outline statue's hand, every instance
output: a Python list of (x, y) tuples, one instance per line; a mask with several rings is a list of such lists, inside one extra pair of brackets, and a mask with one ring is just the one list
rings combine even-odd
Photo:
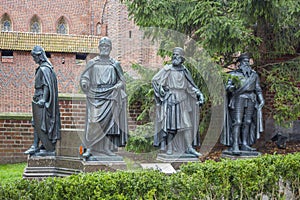
[(83, 91), (88, 91), (89, 87), (89, 85), (87, 81), (83, 80), (81, 82), (81, 87)]
[(259, 94), (258, 96), (259, 102), (258, 109), (262, 109), (263, 105), (264, 107), (265, 102), (263, 97), (262, 94)]
[(226, 90), (230, 92), (233, 92), (236, 88), (232, 80), (230, 79), (229, 79), (226, 86)]
[(203, 95), (199, 90), (196, 94), (197, 96), (198, 101), (197, 102), (198, 105), (201, 106), (205, 103), (205, 99)]
[(265, 101), (263, 100), (261, 101), (260, 102), (260, 103), (258, 107), (258, 109), (262, 109), (263, 105), (264, 107)]
[(87, 84), (82, 84), (82, 88), (84, 89), (88, 89), (88, 88)]
[(233, 85), (229, 85), (231, 86), (227, 86), (227, 90), (231, 92), (233, 92), (235, 90), (235, 86)]
[(35, 103), (41, 108), (43, 108), (45, 104), (45, 100), (43, 99), (42, 99), (37, 102)]
[(167, 93), (169, 91), (167, 87), (163, 86), (160, 86), (159, 91), (159, 93), (163, 98)]

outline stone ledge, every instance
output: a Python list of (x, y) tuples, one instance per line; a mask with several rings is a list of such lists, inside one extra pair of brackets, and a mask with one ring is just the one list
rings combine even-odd
[(66, 100), (85, 100), (86, 98), (85, 99), (85, 94), (75, 93), (77, 94), (73, 93), (59, 93), (58, 95), (59, 101)]
[(11, 112), (2, 112), (4, 113), (0, 113), (0, 119), (11, 120), (31, 120), (32, 116), (32, 113), (27, 113)]

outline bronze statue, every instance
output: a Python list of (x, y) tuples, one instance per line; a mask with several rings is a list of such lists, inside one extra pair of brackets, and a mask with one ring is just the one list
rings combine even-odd
[[(35, 90), (32, 103), (33, 117), (32, 123), (34, 128), (34, 143), (28, 150), (23, 153), (33, 155), (45, 156), (50, 155), (55, 155), (55, 151), (56, 141), (60, 139), (61, 135), (60, 130), (61, 125), (58, 98), (58, 93), (57, 80), (56, 75), (50, 62), (47, 58), (44, 49), (40, 46), (35, 46), (31, 52), (31, 54), (35, 62), (35, 63), (39, 65), (35, 72), (35, 81), (34, 86)], [(38, 145), (41, 140), (41, 146)]]
[(204, 102), (204, 96), (195, 84), (189, 71), (183, 64), (185, 60), (183, 48), (177, 47), (173, 49), (172, 64), (164, 66), (152, 79), (152, 84), (154, 89), (156, 104), (156, 116), (155, 127), (154, 146), (161, 146), (161, 150), (166, 151), (166, 155), (179, 154), (192, 154), (196, 156), (202, 155), (193, 148), (200, 145), (199, 132), (199, 108)]
[(125, 92), (125, 80), (122, 69), (119, 62), (110, 57), (110, 53), (112, 49), (112, 44), (110, 38), (104, 37), (99, 40), (99, 55), (87, 63), (87, 66), (81, 76), (80, 85), (84, 93), (86, 94), (87, 102), (85, 135), (83, 139), (83, 143), (87, 149), (83, 156), (84, 158), (89, 159), (90, 156), (100, 156), (104, 154), (110, 156), (117, 155), (113, 152), (118, 147), (126, 145), (128, 131), (127, 118), (127, 96)]
[[(256, 149), (251, 147), (260, 136), (260, 132), (263, 132), (262, 119), (262, 108), (264, 104), (264, 100), (258, 74), (250, 68), (250, 59), (249, 54), (245, 53), (240, 55), (237, 61), (238, 63), (238, 69), (230, 72), (231, 78), (230, 77), (226, 86), (227, 96), (226, 100), (228, 100), (225, 108), (226, 114), (223, 132), (221, 139), (221, 143), (230, 147), (225, 153), (237, 155), (255, 155)], [(238, 80), (240, 81), (233, 81)]]

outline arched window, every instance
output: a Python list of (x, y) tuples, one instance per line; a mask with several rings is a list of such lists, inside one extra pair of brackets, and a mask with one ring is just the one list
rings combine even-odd
[(101, 24), (98, 22), (96, 26), (96, 33), (97, 35), (101, 35)]
[(62, 17), (58, 20), (57, 27), (57, 33), (62, 34), (68, 34), (68, 26), (67, 22), (64, 17)]
[(1, 30), (6, 31), (11, 31), (11, 22), (7, 20), (5, 20), (3, 24), (3, 29)]
[(41, 31), (41, 26), (39, 18), (35, 15), (35, 16), (32, 17), (30, 25), (30, 32), (36, 33), (40, 33)]
[(1, 20), (1, 30), (4, 31), (12, 31), (12, 24), (10, 19), (8, 15), (8, 14), (5, 13), (2, 17)]

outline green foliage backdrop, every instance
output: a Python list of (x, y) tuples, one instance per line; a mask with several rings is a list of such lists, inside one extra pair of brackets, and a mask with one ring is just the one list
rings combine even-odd
[[(212, 60), (225, 68), (235, 62), (234, 55), (239, 52), (248, 52), (252, 54), (254, 59), (254, 68), (260, 72), (264, 72), (266, 82), (264, 84), (269, 86), (276, 94), (274, 101), (275, 107), (274, 118), (278, 124), (283, 124), (291, 120), (296, 120), (300, 115), (297, 102), (300, 102), (299, 91), (299, 79), (288, 79), (295, 82), (292, 87), (281, 78), (286, 77), (295, 72), (299, 74), (300, 63), (298, 58), (293, 61), (295, 67), (290, 67), (290, 58), (299, 57), (300, 51), (300, 0), (279, 0), (275, 1), (259, 0), (249, 0), (245, 1), (235, 0), (230, 1), (226, 0), (187, 0), (183, 1), (175, 0), (120, 0), (127, 5), (129, 12), (129, 16), (132, 17), (136, 24), (142, 28), (151, 27), (157, 27), (150, 29), (146, 29), (146, 35), (154, 40), (160, 37), (160, 49), (159, 53), (163, 56), (167, 54), (166, 49), (169, 49), (175, 45), (182, 46), (191, 55), (199, 50), (195, 46), (200, 46), (211, 56)], [(276, 77), (279, 69), (286, 74), (280, 77)], [(188, 37), (182, 37), (178, 34), (173, 35), (173, 31), (179, 32)], [(296, 102), (296, 106), (287, 106), (287, 101), (291, 104)], [(292, 55), (287, 59), (285, 55)], [(284, 97), (287, 93), (288, 98)], [(264, 71), (268, 68), (268, 72)]]

